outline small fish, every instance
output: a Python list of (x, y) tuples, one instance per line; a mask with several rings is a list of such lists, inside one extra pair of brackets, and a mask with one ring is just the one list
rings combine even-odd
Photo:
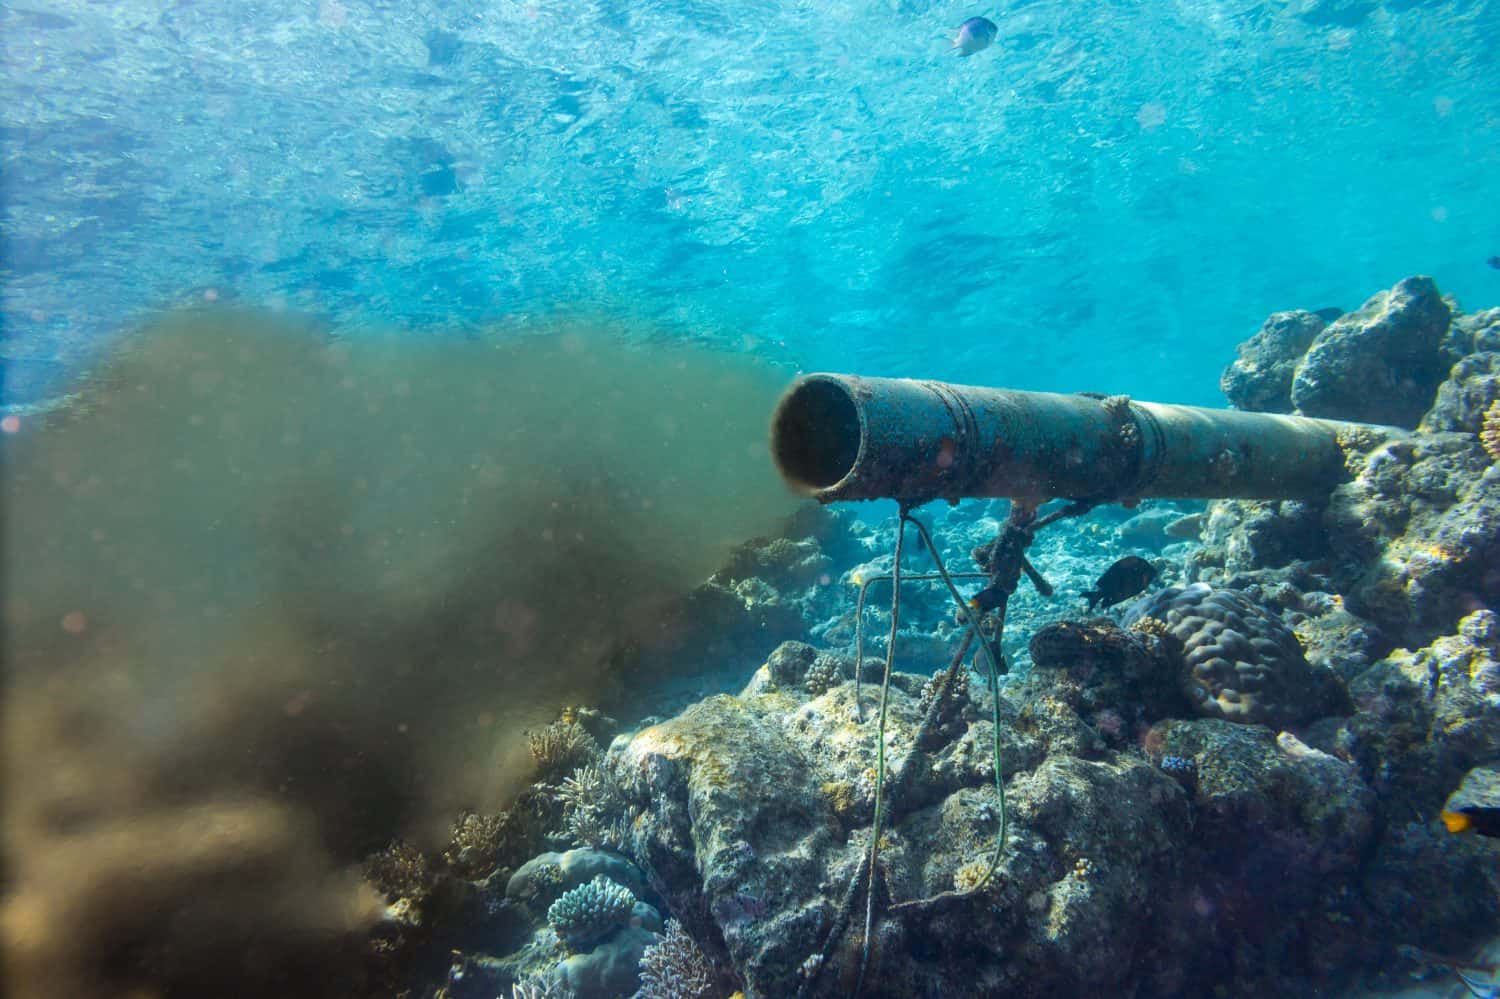
[(1326, 323), (1330, 323), (1337, 319), (1345, 313), (1343, 309), (1336, 307), (1325, 307), (1313, 311), (1313, 314), (1317, 316)]
[(1490, 256), (1486, 262), (1488, 266), (1494, 269), (1500, 270), (1500, 255)]
[(1452, 812), (1442, 812), (1440, 817), (1449, 832), (1454, 833), (1475, 832), (1486, 837), (1500, 837), (1500, 807), (1492, 807), (1469, 805)]
[(959, 28), (951, 48), (959, 50), (960, 57), (967, 57), (989, 47), (997, 37), (998, 31), (997, 25), (987, 18), (980, 16), (967, 19)]
[(1138, 556), (1125, 556), (1117, 561), (1104, 572), (1092, 590), (1084, 592), (1083, 596), (1089, 601), (1089, 609), (1093, 610), (1096, 606), (1109, 607), (1144, 591), (1157, 576), (1157, 569), (1147, 560)]

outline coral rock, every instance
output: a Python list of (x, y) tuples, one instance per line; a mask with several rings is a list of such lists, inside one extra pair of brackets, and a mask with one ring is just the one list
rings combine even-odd
[(1500, 308), (1493, 308), (1476, 313), (1455, 316), (1450, 333), (1450, 349), (1459, 356), (1473, 352), (1500, 352)]
[(1298, 310), (1273, 313), (1250, 339), (1239, 345), (1237, 359), (1226, 368), (1221, 376), (1220, 387), (1232, 405), (1239, 409), (1251, 411), (1286, 413), (1292, 412), (1291, 393), (1295, 369), (1303, 355), (1326, 324), (1322, 318), (1310, 312)]
[(643, 890), (643, 876), (631, 862), (616, 854), (592, 848), (580, 848), (559, 853), (553, 852), (544, 853), (526, 862), (510, 878), (506, 888), (506, 897), (524, 903), (536, 910), (545, 911), (564, 892), (603, 876), (639, 895)]
[(1337, 742), (1388, 798), (1407, 801), (1413, 808), (1430, 808), (1437, 804), (1432, 788), (1451, 789), (1469, 768), (1500, 757), (1500, 617), (1490, 610), (1473, 612), (1461, 622), (1456, 634), (1444, 636), (1417, 650), (1399, 649), (1358, 676), (1351, 684), (1350, 694), (1362, 711), (1346, 721)]
[(573, 955), (558, 964), (552, 976), (562, 994), (584, 999), (613, 999), (635, 993), (639, 980), (639, 962), (649, 947), (660, 939), (658, 935), (642, 927), (624, 927), (613, 937), (586, 953)]
[(1485, 471), (1493, 466), (1471, 435), (1431, 434), (1389, 443), (1369, 456), (1356, 479), (1335, 489), (1325, 518), (1332, 547), (1351, 576), (1340, 584), (1352, 612), (1375, 622), (1396, 641), (1416, 648), (1453, 629), (1461, 616), (1475, 606), (1500, 601), (1500, 475)]
[(1468, 355), (1452, 367), (1450, 376), (1439, 388), (1433, 407), (1423, 420), (1419, 429), (1426, 432), (1446, 431), (1479, 434), (1489, 411), (1500, 398), (1500, 352), (1483, 352)]
[(1296, 369), (1291, 392), (1292, 402), (1303, 415), (1415, 427), (1431, 404), (1436, 389), (1447, 373), (1448, 365), (1442, 349), (1451, 318), (1450, 309), (1429, 277), (1412, 277), (1371, 298), (1358, 312), (1344, 315), (1318, 334)]

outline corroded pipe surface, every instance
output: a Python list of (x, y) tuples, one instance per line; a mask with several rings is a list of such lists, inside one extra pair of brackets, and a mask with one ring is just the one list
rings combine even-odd
[(1346, 478), (1345, 446), (1403, 433), (1395, 428), (1279, 415), (1135, 402), (1126, 398), (1030, 392), (923, 381), (820, 373), (801, 377), (783, 394), (772, 419), (771, 448), (780, 472), (794, 490), (823, 502), (886, 498), (918, 503), (940, 498), (997, 497), (1043, 500), (1056, 497), (1107, 502), (1151, 497), (1288, 499), (1321, 496)]

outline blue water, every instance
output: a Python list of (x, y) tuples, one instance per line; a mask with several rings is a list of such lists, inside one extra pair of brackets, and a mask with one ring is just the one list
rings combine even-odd
[[(1218, 404), (1217, 372), (1270, 310), (1352, 306), (1406, 275), (1425, 272), (1472, 309), (1500, 302), (1500, 273), (1484, 263), (1500, 247), (1500, 7), (1491, 2), (1016, 2), (988, 8), (911, 0), (875, 2), (362, 2), (8, 1), (0, 5), (3, 46), (4, 346), (12, 383), (78, 363), (91, 347), (161, 308), (207, 298), (313, 314), (343, 332), (391, 327), (426, 336), (577, 315), (753, 350), (799, 366), (1051, 389), (1125, 391), (1142, 398)], [(996, 46), (962, 60), (948, 50), (954, 27), (978, 12), (1000, 25)]]

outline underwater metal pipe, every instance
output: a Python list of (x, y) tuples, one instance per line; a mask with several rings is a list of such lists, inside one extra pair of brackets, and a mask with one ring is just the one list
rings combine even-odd
[(1151, 498), (1296, 499), (1323, 495), (1346, 478), (1345, 448), (1405, 433), (1397, 428), (1281, 415), (1136, 402), (1124, 396), (1071, 395), (956, 385), (940, 382), (819, 373), (799, 377), (780, 398), (772, 418), (771, 451), (780, 472), (793, 490), (822, 502), (891, 498), (913, 505), (939, 498), (1000, 497), (1039, 501), (1054, 498), (1104, 502)]

